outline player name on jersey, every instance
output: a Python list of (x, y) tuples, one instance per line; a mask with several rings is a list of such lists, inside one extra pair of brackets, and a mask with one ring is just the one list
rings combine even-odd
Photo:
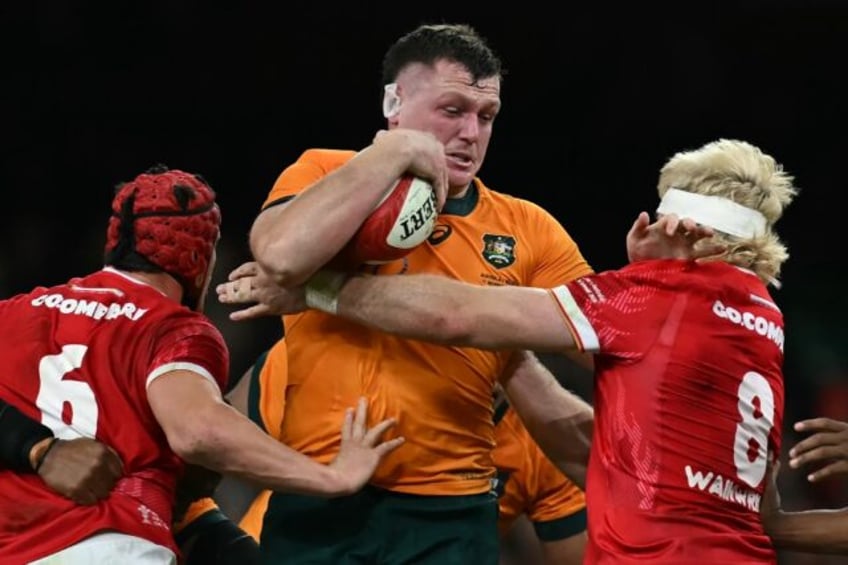
[(98, 320), (104, 319), (111, 320), (122, 316), (132, 321), (138, 321), (149, 309), (138, 308), (133, 302), (104, 304), (94, 300), (85, 300), (65, 297), (58, 293), (49, 294), (45, 293), (33, 299), (31, 304), (36, 307), (56, 308), (63, 314), (83, 315)]
[(754, 491), (743, 487), (737, 484), (731, 479), (712, 472), (705, 472), (693, 470), (691, 466), (686, 465), (685, 470), (689, 488), (707, 492), (724, 500), (738, 504), (754, 512), (759, 512), (761, 496)]

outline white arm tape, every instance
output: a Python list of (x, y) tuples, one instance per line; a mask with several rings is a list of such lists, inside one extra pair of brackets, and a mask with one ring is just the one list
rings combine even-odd
[(349, 277), (347, 274), (338, 272), (322, 270), (315, 273), (310, 279), (305, 287), (305, 299), (307, 306), (332, 314), (336, 314), (338, 309), (338, 296), (341, 289)]

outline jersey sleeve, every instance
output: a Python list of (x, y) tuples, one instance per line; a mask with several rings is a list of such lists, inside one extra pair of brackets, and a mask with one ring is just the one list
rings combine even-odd
[(554, 541), (567, 538), (586, 530), (586, 505), (584, 492), (560, 472), (533, 442), (531, 461), (533, 462), (537, 488), (527, 512), (539, 538), (543, 541)]
[(208, 320), (192, 313), (192, 316), (176, 315), (160, 323), (153, 345), (153, 353), (147, 374), (147, 387), (155, 378), (174, 370), (187, 370), (195, 372), (217, 384), (222, 391), (226, 389), (229, 365), (228, 351), (220, 333)]
[(536, 259), (534, 271), (530, 274), (531, 278), (527, 285), (544, 288), (554, 287), (593, 273), (592, 268), (583, 256), (576, 243), (558, 221), (549, 213), (539, 206), (528, 202), (528, 210), (535, 234), (538, 238), (537, 247), (539, 255)]
[[(553, 289), (552, 293), (562, 309), (566, 321), (580, 351), (603, 354), (625, 360), (639, 360), (647, 349), (646, 344), (652, 343), (664, 325), (663, 319), (668, 317), (674, 298), (673, 294), (665, 291), (658, 285), (644, 284), (624, 271), (611, 271), (596, 275), (586, 276)], [(678, 293), (678, 298), (685, 299), (684, 295)]]
[(302, 190), (314, 183), (351, 158), (356, 152), (342, 150), (308, 149), (296, 161), (283, 170), (275, 182), (262, 207), (263, 210), (288, 201)]

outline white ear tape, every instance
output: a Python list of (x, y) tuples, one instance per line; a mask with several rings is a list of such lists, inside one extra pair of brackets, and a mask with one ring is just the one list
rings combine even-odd
[(399, 112), (401, 104), (401, 100), (397, 93), (397, 83), (389, 83), (384, 86), (384, 93), (382, 109), (384, 117), (388, 119), (394, 116)]

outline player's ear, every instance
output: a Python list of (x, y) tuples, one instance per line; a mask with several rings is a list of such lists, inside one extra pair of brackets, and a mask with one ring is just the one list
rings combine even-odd
[(384, 86), (383, 111), (384, 117), (388, 119), (389, 129), (398, 127), (399, 123), (399, 115), (401, 108), (402, 88), (396, 83), (391, 83)]

